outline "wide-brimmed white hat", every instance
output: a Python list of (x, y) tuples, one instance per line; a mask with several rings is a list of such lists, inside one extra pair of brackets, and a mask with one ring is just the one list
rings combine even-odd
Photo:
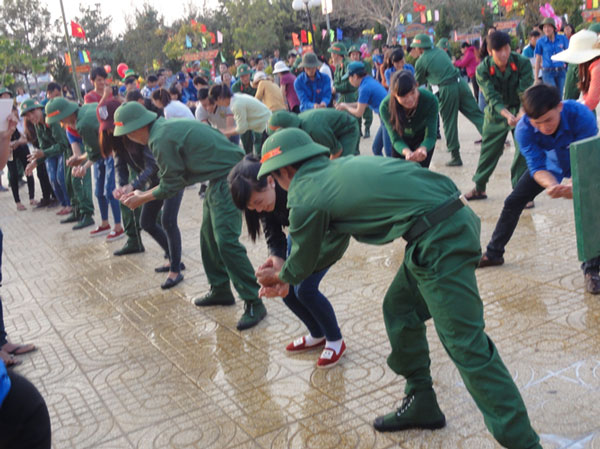
[(600, 55), (600, 42), (598, 38), (598, 34), (589, 30), (581, 30), (573, 35), (570, 40), (568, 49), (556, 54), (550, 58), (554, 61), (560, 61), (575, 64), (581, 64), (591, 60)]
[(285, 72), (290, 70), (289, 68), (284, 61), (279, 61), (275, 63), (273, 72), (271, 73), (275, 74)]

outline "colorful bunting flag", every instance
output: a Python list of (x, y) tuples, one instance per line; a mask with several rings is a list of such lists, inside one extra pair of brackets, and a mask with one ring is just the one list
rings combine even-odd
[(404, 24), (405, 20), (404, 14), (400, 14), (399, 16), (399, 20), (401, 24)]
[(434, 19), (437, 23), (440, 19), (440, 17), (439, 10), (435, 10), (434, 13)]
[(330, 35), (329, 38), (330, 36), (330, 41), (332, 44), (335, 40), (335, 34), (334, 30), (330, 29), (329, 31)]
[(218, 44), (222, 44), (223, 40), (223, 36), (221, 32), (219, 31), (217, 31), (217, 42)]
[(598, 8), (598, 4), (599, 4), (598, 0), (594, 0), (593, 3), (593, 7), (594, 9)]
[(421, 11), (420, 13), (420, 17), (421, 23), (426, 23), (426, 17), (425, 12)]
[(205, 37), (203, 35), (202, 38), (202, 48), (205, 48), (207, 45), (207, 41)]
[(71, 60), (70, 54), (69, 53), (65, 53), (65, 64), (66, 66), (70, 66), (72, 65)]
[(322, 38), (324, 41), (326, 34), (327, 36), (327, 30), (323, 29), (322, 32)]
[(192, 48), (192, 41), (190, 37), (191, 36), (186, 35), (185, 40), (185, 44), (186, 48)]
[(343, 39), (343, 33), (342, 29), (338, 28), (336, 29), (337, 37), (336, 41), (342, 41)]
[(300, 46), (301, 45), (298, 34), (296, 33), (292, 33), (293, 46), (296, 47)]
[(206, 33), (207, 31), (206, 25), (205, 24), (201, 24), (200, 26), (201, 30), (202, 33)]
[(410, 24), (413, 22), (413, 18), (411, 13), (408, 13), (406, 17), (407, 22)]
[(306, 30), (301, 30), (301, 42), (304, 44), (308, 42), (307, 38), (307, 34)]
[(427, 21), (430, 22), (433, 20), (432, 17), (432, 12), (431, 10), (427, 10), (427, 14), (426, 12), (427, 17)]
[(309, 31), (308, 34), (308, 44), (311, 45), (313, 43), (313, 39), (312, 32)]
[(215, 33), (212, 32), (208, 33), (210, 34), (211, 40), (211, 44), (215, 44), (216, 42), (216, 37)]

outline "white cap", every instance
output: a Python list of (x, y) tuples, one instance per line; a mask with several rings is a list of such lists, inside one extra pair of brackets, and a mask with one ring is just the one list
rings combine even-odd
[(279, 61), (275, 63), (274, 67), (273, 74), (282, 73), (280, 72), (290, 71), (289, 67), (288, 67), (284, 61)]

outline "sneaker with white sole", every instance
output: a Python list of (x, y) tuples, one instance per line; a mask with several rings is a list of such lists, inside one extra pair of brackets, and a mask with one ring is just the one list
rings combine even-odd
[(113, 230), (107, 235), (106, 240), (108, 242), (116, 241), (117, 240), (125, 236), (124, 229), (122, 229), (118, 231)]
[(330, 348), (325, 347), (321, 355), (318, 360), (317, 364), (317, 368), (325, 369), (330, 368), (336, 365), (339, 361), (343, 355), (346, 349), (345, 341), (344, 343), (343, 341), (339, 353)]
[(109, 224), (105, 226), (99, 226), (95, 229), (91, 231), (90, 232), (90, 237), (96, 237), (108, 234), (109, 233), (111, 228)]

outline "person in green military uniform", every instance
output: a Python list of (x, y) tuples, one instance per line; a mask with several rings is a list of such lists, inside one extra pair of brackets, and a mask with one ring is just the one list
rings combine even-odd
[(521, 109), (521, 97), (527, 88), (531, 86), (534, 82), (532, 67), (530, 61), (525, 57), (511, 50), (510, 37), (506, 32), (496, 31), (487, 36), (487, 46), (490, 53), (477, 67), (476, 78), (486, 100), (487, 105), (485, 109), (481, 150), (478, 165), (473, 180), (476, 186), (464, 196), (469, 200), (487, 199), (486, 188), (487, 184), (504, 150), (507, 135), (511, 131), (515, 145), (515, 153), (511, 168), (511, 182), (513, 188), (526, 170), (527, 166), (524, 158), (520, 152), (518, 144), (514, 137), (514, 131), (519, 119), (523, 113)]
[[(363, 60), (361, 51), (359, 46), (355, 44), (348, 49), (348, 53), (350, 61), (348, 62), (353, 62), (355, 61), (363, 63), (368, 74), (372, 74), (372, 66), (369, 61)], [(359, 127), (360, 131), (363, 118), (365, 122), (364, 126), (365, 132), (360, 134), (365, 138), (370, 138), (370, 130), (373, 120), (373, 112), (370, 108), (366, 108), (364, 113), (362, 117), (358, 117)], [(357, 101), (358, 97), (358, 93), (357, 95), (355, 101)], [(343, 81), (346, 81), (351, 86), (347, 79)], [(347, 73), (340, 75), (343, 77)], [(348, 100), (347, 102), (351, 103), (352, 101)], [(346, 66), (346, 72), (347, 72), (347, 64)]]
[[(238, 80), (232, 85), (231, 89), (233, 93), (243, 93), (254, 97), (256, 93), (257, 89), (255, 89), (250, 81), (253, 73), (252, 69), (246, 64), (241, 64), (237, 70), (237, 76)], [(241, 135), (240, 138), (243, 147), (246, 154), (253, 153), (253, 149), (256, 154), (260, 154), (260, 148), (262, 141), (261, 135), (251, 130), (248, 130)]]
[(329, 148), (331, 159), (359, 154), (359, 143), (360, 135), (357, 121), (353, 116), (346, 112), (328, 108), (306, 110), (298, 115), (287, 111), (277, 111), (270, 117), (267, 130), (271, 134), (281, 128), (299, 128), (308, 133), (315, 142)]
[(91, 174), (87, 171), (78, 176), (77, 170), (80, 164), (84, 163), (88, 156), (88, 152), (99, 157), (98, 136), (98, 122), (96, 116), (96, 109), (97, 103), (91, 103), (81, 106), (62, 97), (56, 97), (47, 103), (45, 107), (45, 118), (46, 124), (58, 130), (57, 124), (66, 128), (67, 139), (71, 144), (71, 148), (78, 145), (78, 141), (83, 140), (85, 154), (78, 155), (74, 152), (65, 162), (68, 167), (65, 174), (65, 179), (70, 179), (73, 186), (72, 198), (74, 209), (71, 215), (60, 222), (67, 223), (79, 220), (73, 229), (81, 229), (94, 224), (93, 216), (94, 212), (91, 184)]
[(467, 84), (460, 76), (458, 71), (444, 50), (434, 47), (430, 37), (425, 34), (418, 34), (414, 39), (411, 45), (413, 49), (412, 54), (418, 58), (415, 67), (416, 80), (420, 84), (428, 83), (433, 86), (439, 86), (439, 104), (447, 145), (447, 149), (451, 154), (451, 160), (445, 164), (449, 166), (462, 166), (462, 161), (460, 155), (460, 145), (458, 135), (458, 111), (462, 112), (475, 126), (481, 135), (483, 124), (483, 114), (479, 109), (471, 91)]
[(438, 101), (435, 95), (425, 88), (418, 86), (414, 77), (408, 70), (402, 70), (393, 74), (391, 78), (389, 94), (380, 104), (380, 117), (387, 130), (393, 147), (392, 156), (418, 163), (425, 168), (429, 167), (433, 154), (436, 140), (438, 121)]
[(237, 145), (230, 142), (219, 130), (194, 120), (166, 120), (147, 110), (136, 101), (122, 104), (115, 112), (115, 136), (127, 135), (132, 141), (149, 147), (159, 166), (159, 185), (144, 192), (137, 190), (121, 197), (121, 201), (133, 210), (149, 201), (169, 198), (189, 185), (208, 180), (209, 184), (203, 204), (203, 215), (200, 236), (201, 255), (205, 272), (211, 287), (210, 292), (194, 301), (197, 306), (233, 305), (235, 300), (230, 288), (230, 279), (245, 304), (245, 311), (237, 325), (239, 331), (255, 326), (266, 316), (267, 310), (258, 295), (258, 285), (244, 246), (239, 241), (242, 220), (241, 213), (234, 205), (226, 178), (229, 172), (245, 155)]
[(467, 389), (482, 413), (487, 427), (501, 445), (510, 448), (540, 449), (539, 438), (531, 426), (524, 403), (494, 344), (484, 330), (483, 304), (478, 292), (475, 271), (480, 255), (480, 221), (476, 214), (459, 199), (459, 190), (448, 177), (413, 164), (388, 158), (341, 158), (330, 162), (327, 148), (317, 145), (300, 129), (279, 130), (263, 144), (262, 165), (258, 177), (270, 175), (288, 192), (289, 232), (292, 242), (291, 253), (280, 270), (266, 268), (257, 272), (262, 294), (267, 297), (284, 296), (291, 286), (313, 273), (326, 232), (348, 234), (361, 242), (378, 245), (385, 244), (401, 237), (407, 241), (404, 261), (384, 298), (383, 314), (392, 350), (387, 363), (396, 373), (406, 377), (406, 396), (398, 410), (375, 419), (374, 426), (377, 431), (395, 431), (413, 428), (438, 429), (446, 424), (433, 391), (425, 321), (433, 317), (436, 331), (446, 351), (456, 366)]
[[(20, 114), (26, 121), (32, 124), (35, 131), (39, 149), (35, 149), (28, 158), (29, 162), (25, 170), (26, 175), (30, 175), (38, 165), (38, 160), (44, 159), (49, 160), (56, 165), (56, 170), (52, 177), (52, 182), (57, 198), (59, 198), (63, 207), (59, 213), (61, 215), (69, 214), (72, 210), (69, 197), (73, 192), (72, 180), (70, 177), (68, 185), (64, 180), (65, 166), (64, 161), (72, 155), (72, 152), (64, 131), (59, 124), (49, 126), (45, 124), (44, 110), (44, 106), (35, 99), (28, 99), (21, 103), (20, 108)], [(58, 172), (59, 170), (63, 172), (62, 178)], [(51, 158), (55, 158), (53, 162)]]
[(450, 52), (450, 43), (448, 38), (441, 38), (436, 45), (436, 47), (441, 49), (445, 51), (447, 53), (450, 58), (452, 58), (452, 56)]

